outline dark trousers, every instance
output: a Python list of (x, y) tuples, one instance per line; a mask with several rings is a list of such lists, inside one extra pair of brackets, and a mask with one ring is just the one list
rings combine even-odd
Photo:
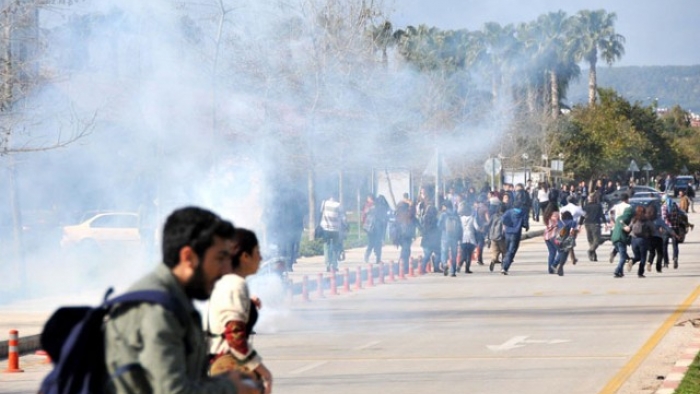
[(461, 260), (463, 260), (459, 262), (460, 266), (462, 262), (465, 262), (466, 264), (465, 272), (469, 272), (471, 263), (472, 255), (477, 245), (470, 243), (460, 243), (461, 255)]
[(514, 257), (517, 252), (521, 238), (521, 233), (520, 231), (510, 234), (505, 235), (507, 247), (506, 255), (504, 256), (503, 263), (503, 270), (507, 272), (513, 262)]
[(376, 262), (379, 263), (381, 260), (382, 253), (383, 233), (379, 233), (375, 231), (368, 233), (368, 244), (365, 252), (364, 259), (365, 263), (369, 262), (369, 258), (372, 252), (374, 252), (376, 258)]
[(585, 224), (586, 233), (589, 246), (589, 252), (595, 252), (597, 248), (600, 244), (601, 234), (601, 229), (599, 224), (595, 223), (591, 224)]
[(660, 237), (652, 237), (650, 241), (649, 253), (648, 260), (649, 263), (653, 263), (656, 256), (656, 264), (655, 264), (657, 272), (661, 272), (662, 268), (662, 262), (664, 254), (663, 246), (665, 241)]
[(649, 247), (649, 241), (645, 238), (633, 237), (631, 243), (633, 255), (633, 264), (639, 263), (638, 271), (638, 275), (643, 275), (644, 273), (647, 258), (647, 254)]

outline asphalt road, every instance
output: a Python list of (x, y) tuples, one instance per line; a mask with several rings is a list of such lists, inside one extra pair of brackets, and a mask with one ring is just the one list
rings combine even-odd
[[(564, 277), (547, 274), (545, 245), (540, 237), (523, 243), (508, 276), (488, 272), (488, 266), (472, 266), (473, 274), (454, 277), (431, 274), (344, 293), (319, 298), (312, 292), (310, 302), (303, 302), (298, 295), (289, 303), (268, 284), (254, 286), (263, 297), (263, 307), (254, 345), (275, 375), (275, 392), (288, 394), (305, 393), (516, 393), (525, 394), (556, 393), (613, 394), (630, 381), (639, 367), (666, 337), (682, 314), (698, 310), (698, 277), (700, 273), (700, 232), (691, 232), (681, 248), (680, 269), (649, 273), (645, 279), (637, 278), (636, 268), (623, 279), (613, 279), (613, 266), (604, 258), (611, 247), (609, 243), (600, 247), (599, 262), (587, 262), (585, 236), (580, 237), (577, 252), (580, 262), (575, 266), (567, 264)], [(41, 377), (50, 369), (34, 356), (23, 357), (26, 374), (0, 374), (0, 393), (34, 393)], [(301, 275), (322, 272), (322, 265), (317, 259), (298, 264), (293, 276), (296, 282)], [(655, 382), (636, 382), (647, 391), (626, 388), (628, 392), (651, 393)], [(347, 266), (354, 271), (361, 252), (348, 253)], [(385, 259), (395, 258), (395, 250), (388, 246)]]

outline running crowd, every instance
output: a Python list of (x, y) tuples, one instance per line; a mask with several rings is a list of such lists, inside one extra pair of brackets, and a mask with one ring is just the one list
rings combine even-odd
[[(417, 199), (413, 202), (406, 193), (397, 205), (395, 212), (388, 211), (388, 204), (383, 196), (368, 195), (362, 213), (362, 225), (368, 236), (368, 244), (364, 257), (366, 264), (374, 253), (376, 263), (381, 261), (381, 247), (388, 233), (389, 240), (400, 249), (400, 260), (406, 272), (411, 254), (411, 245), (417, 236), (421, 237), (422, 257), (420, 264), (423, 271), (431, 265), (433, 272), (454, 276), (463, 269), (465, 274), (471, 274), (471, 264), (485, 265), (483, 254), (486, 250), (490, 272), (499, 264), (501, 274), (508, 275), (515, 259), (524, 230), (529, 231), (531, 221), (541, 222), (545, 227), (543, 236), (548, 252), (547, 270), (549, 274), (564, 275), (564, 267), (567, 261), (578, 262), (574, 249), (580, 232), (585, 231), (588, 244), (588, 261), (598, 261), (598, 248), (609, 238), (613, 246), (609, 260), (612, 264), (617, 256), (618, 263), (613, 276), (619, 279), (637, 263), (637, 276), (643, 279), (654, 263), (658, 273), (670, 265), (668, 247), (672, 247), (673, 268), (678, 269), (679, 245), (687, 231), (694, 226), (688, 222), (687, 211), (692, 208), (692, 199), (681, 191), (676, 199), (666, 193), (657, 193), (643, 203), (630, 204), (630, 195), (623, 192), (611, 199), (610, 194), (621, 189), (619, 185), (598, 180), (589, 188), (584, 182), (552, 188), (548, 183), (505, 184), (502, 191), (491, 191), (487, 184), (478, 193), (473, 187), (462, 193), (450, 192), (435, 199), (426, 188), (422, 188)], [(331, 216), (322, 210), (322, 219)]]

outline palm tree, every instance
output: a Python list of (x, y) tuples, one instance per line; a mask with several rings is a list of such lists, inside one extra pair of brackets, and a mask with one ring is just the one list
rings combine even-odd
[(607, 12), (601, 9), (596, 11), (584, 10), (579, 11), (575, 19), (575, 24), (574, 31), (577, 38), (576, 43), (576, 54), (579, 60), (583, 58), (589, 65), (589, 105), (595, 105), (596, 97), (597, 80), (596, 67), (599, 55), (609, 65), (620, 59), (625, 51), (624, 47), (625, 37), (615, 32), (614, 24), (616, 20), (616, 14)]
[(541, 15), (534, 24), (531, 32), (538, 41), (538, 49), (537, 54), (538, 60), (548, 76), (550, 90), (551, 116), (556, 119), (560, 113), (560, 99), (565, 96), (565, 90), (559, 87), (567, 87), (570, 79), (577, 77), (580, 71), (576, 63), (573, 50), (575, 41), (572, 32), (571, 20), (564, 11), (559, 11)]

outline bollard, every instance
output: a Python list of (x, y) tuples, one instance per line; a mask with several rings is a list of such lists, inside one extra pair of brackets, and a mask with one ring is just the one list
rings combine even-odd
[(402, 260), (399, 260), (399, 279), (404, 280), (406, 280), (405, 274), (404, 263)]
[(309, 297), (308, 286), (308, 276), (304, 274), (302, 281), (302, 300), (306, 302), (310, 301)]
[(422, 256), (419, 256), (418, 269), (418, 276), (420, 276), (424, 275), (423, 264), (423, 260)]
[(389, 280), (393, 282), (397, 280), (395, 278), (394, 275), (394, 265), (393, 261), (390, 261), (389, 266)]
[(330, 282), (330, 294), (333, 295), (338, 295), (337, 288), (337, 283), (336, 274), (334, 270), (332, 273), (331, 271)]
[(379, 284), (383, 284), (385, 283), (384, 278), (384, 264), (385, 263), (381, 262), (379, 264), (379, 273), (378, 278)]
[(344, 273), (344, 292), (349, 293), (350, 291), (350, 277), (349, 268), (345, 268)]
[(411, 277), (415, 277), (414, 264), (415, 260), (411, 257), (410, 259), (409, 257), (409, 272), (408, 276)]
[(371, 264), (369, 264), (367, 269), (368, 275), (367, 283), (367, 287), (372, 287), (374, 286), (373, 273), (373, 269)]
[(357, 269), (355, 285), (355, 289), (358, 290), (362, 289), (362, 271), (360, 266), (358, 266)]
[(8, 351), (8, 367), (2, 372), (7, 373), (12, 373), (25, 372), (19, 368), (19, 338), (17, 330), (9, 330)]
[(287, 301), (290, 303), (294, 302), (293, 301), (294, 290), (293, 281), (290, 277), (286, 280), (287, 288), (286, 287), (287, 295)]
[(43, 362), (44, 364), (48, 364), (52, 362), (52, 361), (48, 353), (44, 350), (37, 350), (35, 353), (35, 355), (40, 356), (44, 356), (46, 357), (44, 361)]
[(323, 279), (323, 275), (322, 273), (318, 273), (317, 284), (317, 297), (320, 298), (324, 298), (323, 289), (323, 284), (324, 286)]

